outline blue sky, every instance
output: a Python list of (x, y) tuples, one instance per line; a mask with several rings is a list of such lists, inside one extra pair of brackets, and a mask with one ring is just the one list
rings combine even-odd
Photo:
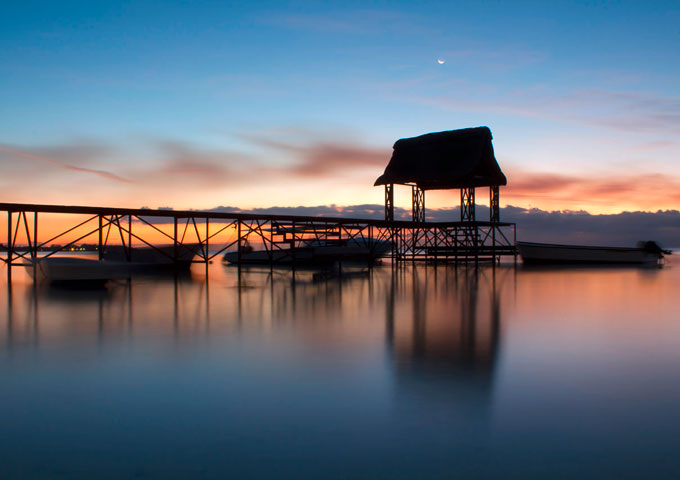
[[(503, 204), (610, 212), (634, 209), (680, 208), (680, 2), (236, 2), (135, 2), (13, 2), (4, 6), (0, 22), (0, 148), (3, 200), (208, 208), (222, 204), (252, 206), (380, 203), (383, 193), (371, 185), (388, 161), (392, 143), (400, 137), (486, 124), (492, 129), (497, 158), (510, 180)], [(448, 206), (450, 197), (434, 194), (429, 205)]]

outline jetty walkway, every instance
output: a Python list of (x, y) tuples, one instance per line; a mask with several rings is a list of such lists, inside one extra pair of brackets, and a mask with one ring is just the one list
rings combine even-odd
[[(246, 245), (267, 252), (272, 264), (276, 264), (276, 251), (300, 248), (311, 245), (338, 244), (355, 239), (374, 249), (388, 242), (392, 245), (387, 257), (395, 261), (467, 262), (494, 261), (505, 254), (515, 256), (516, 231), (514, 223), (477, 221), (434, 222), (366, 219), (322, 216), (273, 215), (189, 210), (151, 209), (6, 203), (0, 203), (0, 238), (7, 238), (3, 248), (6, 252), (0, 259), (9, 266), (22, 265), (63, 252), (81, 249), (99, 252), (100, 259), (107, 245), (121, 245), (129, 257), (132, 248), (153, 248), (174, 255), (168, 245), (174, 245), (175, 260), (179, 249), (192, 248), (195, 254), (194, 262), (207, 263), (229, 250), (241, 252)], [(3, 212), (6, 222), (2, 222)]]

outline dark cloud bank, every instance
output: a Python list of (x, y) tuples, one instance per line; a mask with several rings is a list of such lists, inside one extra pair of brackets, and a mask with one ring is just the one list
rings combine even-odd
[[(547, 211), (509, 206), (501, 209), (501, 221), (517, 223), (517, 240), (554, 243), (622, 246), (633, 246), (640, 240), (654, 240), (669, 248), (680, 248), (680, 212), (676, 210), (649, 212), (627, 212), (605, 215), (595, 215), (581, 211)], [(327, 216), (380, 219), (384, 217), (384, 206), (366, 204), (350, 206), (274, 207), (245, 210), (234, 207), (223, 206), (210, 210), (218, 212), (233, 212), (314, 216)], [(428, 209), (427, 215), (429, 221), (454, 221), (460, 218), (459, 207), (447, 209)], [(395, 219), (410, 219), (411, 211), (401, 208), (395, 208)], [(488, 219), (488, 207), (477, 206), (477, 219)]]

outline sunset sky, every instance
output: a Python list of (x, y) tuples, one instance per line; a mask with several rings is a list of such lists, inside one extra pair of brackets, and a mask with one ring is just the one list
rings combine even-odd
[[(393, 2), (201, 2), (38, 2), (3, 2), (0, 24), (0, 202), (13, 202), (190, 208), (381, 204), (384, 192), (372, 184), (388, 162), (394, 140), (429, 132), (484, 125), (491, 127), (497, 158), (510, 183), (501, 190), (501, 204), (555, 210), (586, 210), (592, 213), (615, 213), (628, 210), (680, 209), (680, 1), (501, 2), (497, 1)], [(458, 192), (428, 194), (428, 208), (457, 205)], [(408, 206), (411, 192), (404, 188), (396, 193), (397, 205)]]

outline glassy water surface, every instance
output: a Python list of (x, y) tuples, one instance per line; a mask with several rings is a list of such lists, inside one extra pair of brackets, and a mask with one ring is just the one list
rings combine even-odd
[(17, 269), (10, 288), (2, 271), (0, 298), (0, 478), (561, 478), (679, 478), (680, 376), (679, 270), (671, 262), (663, 269), (541, 269), (435, 266), (380, 267), (332, 272), (244, 269), (239, 277), (235, 268), (216, 263), (210, 266), (208, 282), (202, 265), (183, 277), (138, 277), (97, 290), (70, 290), (34, 285)]

